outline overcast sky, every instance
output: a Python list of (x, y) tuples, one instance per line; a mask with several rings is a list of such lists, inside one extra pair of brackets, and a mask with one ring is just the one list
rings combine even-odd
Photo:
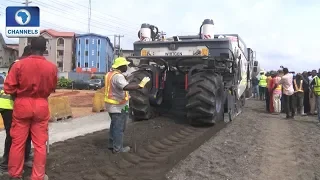
[[(286, 66), (293, 70), (298, 71), (316, 69), (320, 68), (319, 54), (320, 48), (320, 39), (319, 35), (320, 29), (319, 19), (320, 15), (320, 0), (224, 0), (216, 1), (204, 0), (188, 1), (176, 0), (172, 1), (166, 0), (158, 1), (136, 0), (120, 0), (116, 1), (92, 0), (92, 11), (91, 32), (109, 36), (113, 43), (113, 37), (109, 35), (118, 34), (124, 35), (121, 42), (123, 49), (133, 49), (132, 44), (137, 38), (137, 34), (140, 24), (145, 23), (154, 24), (164, 31), (170, 36), (177, 35), (198, 34), (199, 27), (204, 19), (209, 18), (214, 20), (217, 33), (235, 33), (240, 35), (247, 45), (257, 52), (257, 58), (265, 69), (269, 70), (274, 69), (278, 69), (280, 65)], [(78, 33), (86, 33), (88, 30), (88, 8), (89, 0), (57, 0), (53, 1), (45, 0), (32, 0), (31, 5), (40, 6), (41, 26), (44, 28), (51, 28), (63, 31), (74, 31)], [(0, 0), (0, 30), (4, 35), (5, 23), (5, 7), (10, 6), (20, 5), (20, 0)], [(7, 43), (13, 43), (18, 40), (5, 38)]]

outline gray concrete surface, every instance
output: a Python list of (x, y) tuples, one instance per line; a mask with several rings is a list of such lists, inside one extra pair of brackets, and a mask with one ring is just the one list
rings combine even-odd
[[(105, 129), (109, 129), (110, 125), (110, 118), (107, 112), (101, 112), (103, 113), (99, 113), (84, 117), (75, 118), (66, 120), (67, 121), (60, 121), (52, 123), (49, 124), (49, 143), (51, 144), (57, 142), (62, 141), (79, 136), (82, 136), (87, 134)], [(3, 149), (5, 137), (5, 131), (0, 131), (0, 155), (2, 155), (4, 149)]]

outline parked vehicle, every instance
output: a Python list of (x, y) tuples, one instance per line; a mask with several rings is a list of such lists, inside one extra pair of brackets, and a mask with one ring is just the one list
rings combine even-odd
[(89, 85), (88, 81), (80, 80), (75, 80), (77, 81), (73, 81), (72, 84), (72, 88), (75, 89), (83, 90), (84, 89), (89, 89)]
[(104, 80), (102, 79), (92, 79), (90, 80), (85, 81), (83, 80), (74, 81), (72, 82), (73, 84), (73, 89), (80, 89), (78, 90), (88, 89), (88, 90), (92, 89), (96, 90), (101, 88), (104, 87)]
[(102, 89), (100, 88), (104, 87), (105, 84), (103, 79), (92, 79), (88, 81), (88, 85), (89, 89), (95, 89), (93, 90)]

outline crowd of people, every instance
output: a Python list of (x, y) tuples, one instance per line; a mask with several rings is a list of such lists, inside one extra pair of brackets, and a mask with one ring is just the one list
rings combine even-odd
[(305, 71), (302, 73), (289, 72), (288, 68), (283, 68), (280, 70), (267, 72), (261, 71), (257, 77), (254, 77), (252, 82), (253, 88), (253, 97), (266, 102), (266, 111), (270, 113), (275, 114), (285, 113), (287, 119), (293, 118), (297, 115), (305, 116), (306, 115), (316, 115), (320, 125), (320, 71), (318, 74), (316, 70), (313, 70), (310, 72)]

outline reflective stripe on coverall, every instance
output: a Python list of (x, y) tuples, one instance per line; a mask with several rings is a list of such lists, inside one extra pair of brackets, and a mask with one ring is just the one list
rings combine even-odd
[(119, 101), (114, 98), (113, 95), (111, 86), (112, 82), (112, 77), (117, 74), (119, 74), (121, 73), (115, 70), (114, 71), (108, 72), (105, 77), (105, 98), (104, 100), (106, 103), (118, 105), (116, 104), (126, 104), (129, 99), (129, 95), (127, 91), (125, 91), (125, 96), (123, 100)]
[(11, 129), (12, 143), (10, 151), (8, 168), (10, 177), (18, 178), (22, 177), (23, 167), (24, 167), (25, 143), (28, 136), (29, 130), (31, 130), (32, 140), (35, 151), (34, 152), (34, 159), (31, 177), (32, 180), (43, 180), (45, 174), (46, 156), (46, 142), (48, 138), (48, 124), (50, 116), (49, 112), (48, 101), (47, 99), (56, 87), (57, 81), (57, 67), (52, 63), (41, 56), (36, 56), (32, 55), (13, 65), (4, 83), (4, 90), (6, 94), (16, 95), (14, 106), (12, 125)]

